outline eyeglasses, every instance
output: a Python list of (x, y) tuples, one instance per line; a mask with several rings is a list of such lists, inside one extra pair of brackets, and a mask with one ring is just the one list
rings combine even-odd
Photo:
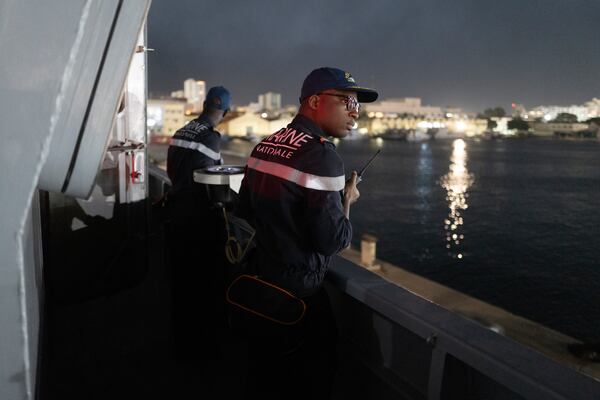
[(347, 95), (338, 94), (330, 93), (320, 93), (317, 95), (327, 95), (332, 96), (339, 97), (344, 99), (344, 103), (346, 106), (346, 110), (348, 111), (352, 111), (359, 112), (361, 107), (361, 106), (357, 99), (351, 96)]

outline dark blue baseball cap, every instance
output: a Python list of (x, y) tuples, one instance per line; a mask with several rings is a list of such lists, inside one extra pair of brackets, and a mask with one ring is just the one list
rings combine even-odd
[(221, 86), (216, 86), (209, 89), (204, 104), (204, 109), (209, 108), (223, 110), (229, 110), (231, 103), (231, 96), (229, 91), (225, 88)]
[(362, 103), (374, 102), (378, 98), (378, 94), (375, 90), (363, 87), (358, 85), (350, 73), (337, 68), (326, 67), (322, 67), (312, 71), (305, 79), (301, 90), (300, 103), (306, 98), (324, 91), (330, 89), (353, 91), (357, 92), (357, 100)]

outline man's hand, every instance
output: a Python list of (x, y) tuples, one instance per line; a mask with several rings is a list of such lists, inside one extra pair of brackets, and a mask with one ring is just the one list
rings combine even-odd
[(353, 171), (350, 179), (346, 182), (344, 190), (344, 195), (343, 204), (344, 212), (347, 218), (349, 218), (350, 205), (356, 202), (360, 196), (357, 186), (358, 176), (356, 171)]

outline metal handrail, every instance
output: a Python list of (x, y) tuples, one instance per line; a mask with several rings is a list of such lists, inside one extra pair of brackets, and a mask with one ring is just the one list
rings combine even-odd
[[(600, 382), (583, 371), (551, 359), (537, 351), (466, 318), (391, 282), (341, 256), (336, 256), (326, 279), (329, 284), (383, 317), (391, 324), (395, 324), (413, 333), (431, 348), (431, 359), (427, 398), (440, 399), (447, 355), (451, 356), (526, 399), (567, 399), (600, 398)], [(377, 352), (386, 347), (394, 348), (391, 338), (384, 332), (374, 332), (380, 342)], [(389, 360), (380, 368), (389, 369), (402, 362)], [(353, 307), (348, 302), (345, 307)], [(347, 309), (345, 313), (353, 313)]]
[(152, 163), (148, 163), (148, 174), (158, 179), (164, 183), (170, 185), (172, 184), (169, 177), (168, 176), (167, 171), (162, 168), (156, 164)]

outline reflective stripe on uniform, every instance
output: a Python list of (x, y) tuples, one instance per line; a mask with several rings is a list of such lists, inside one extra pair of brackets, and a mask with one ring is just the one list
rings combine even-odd
[(254, 157), (250, 157), (247, 163), (247, 167), (254, 170), (275, 176), (297, 184), (303, 187), (311, 189), (327, 191), (339, 191), (343, 189), (345, 185), (345, 176), (329, 177), (325, 177), (311, 174), (274, 162), (262, 160)]
[(220, 153), (214, 151), (209, 148), (203, 144), (198, 142), (194, 142), (180, 139), (171, 139), (170, 145), (178, 147), (196, 150), (200, 152), (210, 158), (216, 161), (220, 161), (221, 157)]

